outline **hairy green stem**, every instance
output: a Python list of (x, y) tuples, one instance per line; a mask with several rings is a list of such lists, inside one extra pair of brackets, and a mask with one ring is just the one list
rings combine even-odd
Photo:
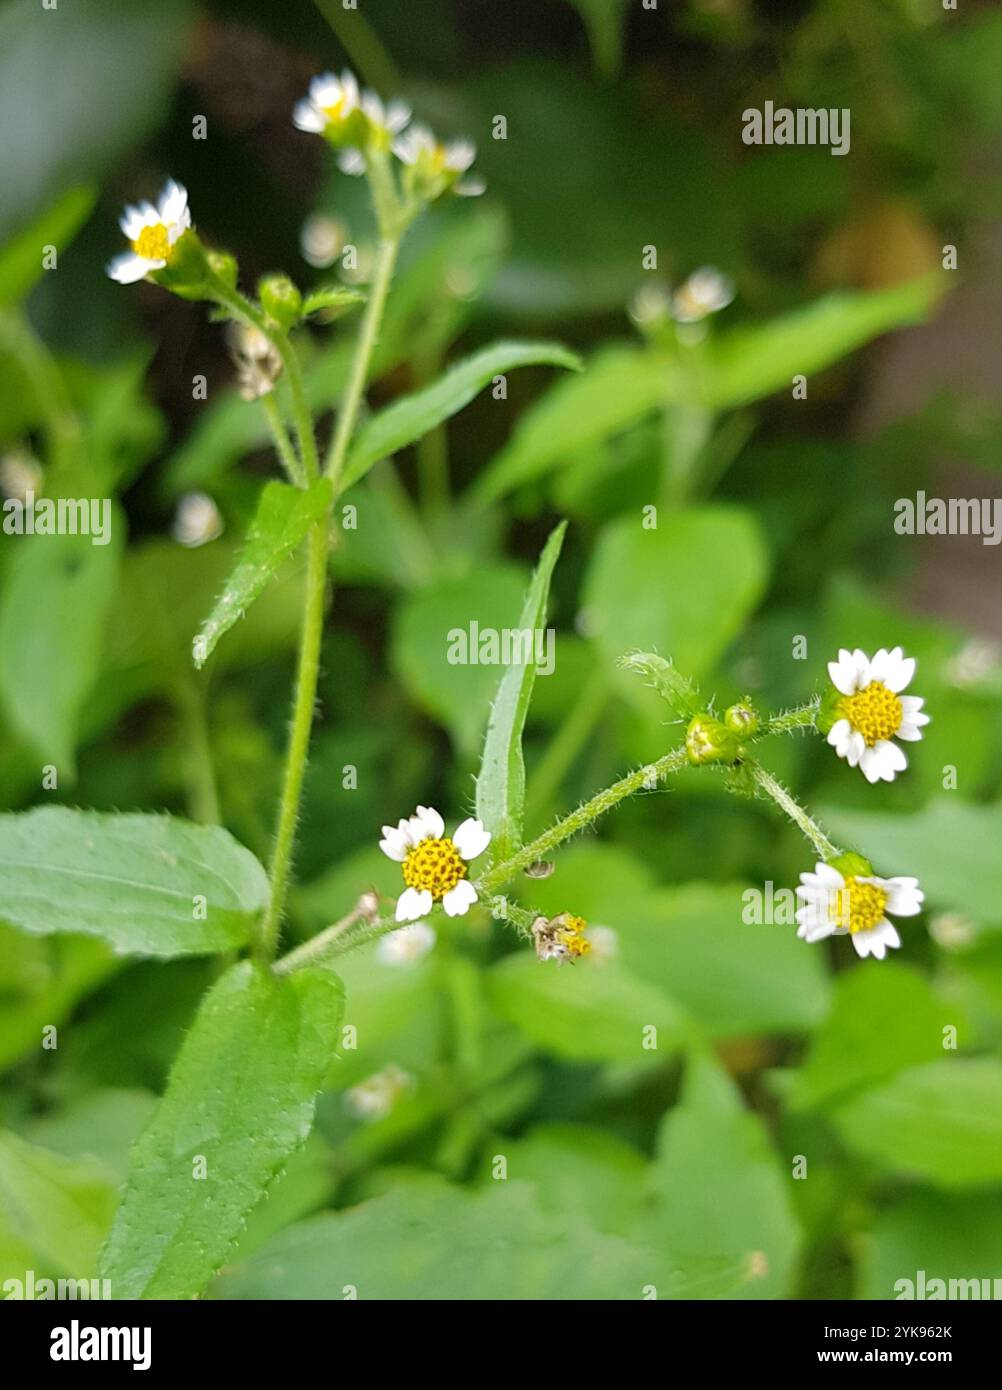
[(299, 649), (293, 710), (270, 874), (270, 898), (258, 935), (257, 955), (271, 961), (276, 950), (287, 889), (303, 782), (314, 715), (323, 624), (329, 542), (329, 519), (323, 516), (309, 532), (305, 604)]
[(319, 475), (319, 460), (312, 416), (306, 398), (299, 356), (285, 335), (273, 335), (273, 340), (281, 358), (290, 389), (290, 396), (300, 458), (307, 483), (314, 481)]
[(376, 269), (361, 327), (355, 354), (338, 413), (338, 417), (324, 472), (332, 479), (336, 496), (367, 380), (368, 373), (395, 267), (399, 246), (399, 236), (383, 239), (380, 247)]
[(754, 760), (748, 759), (744, 764), (750, 771), (758, 787), (769, 796), (801, 831), (816, 851), (821, 859), (827, 862), (838, 857), (841, 852), (827, 837), (813, 819), (766, 769)]
[(293, 448), (292, 443), (281, 417), (275, 394), (272, 390), (260, 398), (279, 457), (292, 483), (300, 487), (306, 486), (306, 473), (300, 459)]

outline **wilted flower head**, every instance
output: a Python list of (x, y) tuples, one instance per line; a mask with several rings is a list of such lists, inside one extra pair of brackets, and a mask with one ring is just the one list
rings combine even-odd
[(592, 949), (592, 943), (585, 937), (586, 923), (583, 918), (567, 913), (563, 913), (551, 919), (540, 916), (533, 923), (531, 929), (538, 958), (542, 961), (556, 960), (560, 962), (577, 959), (586, 954)]
[(222, 517), (214, 500), (205, 492), (190, 492), (181, 497), (177, 506), (171, 530), (172, 537), (185, 547), (194, 548), (218, 538), (223, 529)]
[(130, 243), (131, 250), (116, 257), (107, 266), (107, 275), (121, 283), (132, 283), (168, 266), (173, 258), (178, 240), (192, 225), (186, 190), (174, 180), (168, 180), (155, 206), (148, 202), (126, 207), (120, 221), (120, 227)]
[(695, 323), (724, 308), (732, 302), (735, 296), (735, 287), (732, 279), (713, 267), (707, 266), (694, 271), (672, 297), (672, 315), (679, 323)]
[(393, 151), (402, 162), (408, 166), (417, 192), (426, 199), (432, 200), (450, 191), (461, 196), (476, 196), (484, 192), (485, 185), (478, 177), (463, 178), (476, 158), (476, 147), (470, 140), (461, 139), (446, 143), (440, 142), (426, 126), (414, 124), (393, 143)]
[(272, 391), (282, 371), (281, 357), (274, 345), (265, 334), (253, 326), (236, 322), (229, 325), (227, 332), (228, 346), (236, 368), (239, 393), (246, 400), (258, 399)]

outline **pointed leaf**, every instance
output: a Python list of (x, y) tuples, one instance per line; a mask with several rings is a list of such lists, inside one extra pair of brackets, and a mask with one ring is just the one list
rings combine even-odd
[(102, 1260), (102, 1270), (119, 1298), (184, 1299), (199, 1293), (223, 1263), (249, 1215), (292, 1154), (304, 1144), (312, 1124), (315, 1101), (335, 1051), (343, 1008), (343, 989), (337, 977), (323, 967), (304, 969), (282, 978), (246, 960), (230, 968), (209, 992), (173, 1067), (166, 1092), (133, 1150), (131, 1175)]
[(543, 551), (525, 597), (518, 625), (521, 632), (531, 634), (527, 663), (509, 665), (502, 678), (491, 711), (476, 788), (476, 814), (493, 836), (492, 855), (496, 862), (506, 859), (520, 846), (525, 797), (525, 772), (522, 745), (522, 736), (536, 676), (536, 634), (545, 625), (550, 583), (566, 530), (566, 521), (552, 531)]
[(359, 431), (352, 447), (341, 483), (342, 491), (360, 479), (375, 463), (417, 440), (462, 409), (496, 376), (520, 366), (547, 364), (580, 371), (580, 358), (560, 344), (548, 342), (498, 342), (461, 361), (430, 386), (401, 399), (369, 420)]
[(331, 485), (328, 479), (319, 479), (305, 490), (277, 481), (269, 482), (263, 490), (240, 557), (211, 613), (193, 643), (193, 660), (198, 669), (203, 666), (224, 633), (240, 618), (264, 589), (281, 564), (295, 552), (314, 523), (320, 520), (328, 509), (331, 496)]
[(34, 934), (69, 932), (101, 938), (121, 954), (169, 957), (229, 950), (244, 943), (267, 898), (267, 875), (257, 859), (221, 827), (197, 826), (172, 817), (148, 814), (108, 814), (62, 807), (42, 807), (26, 813), (0, 816), (0, 920)]

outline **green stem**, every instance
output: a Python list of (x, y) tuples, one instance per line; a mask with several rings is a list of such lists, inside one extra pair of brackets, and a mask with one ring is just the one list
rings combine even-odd
[(841, 852), (825, 835), (819, 826), (769, 772), (754, 760), (748, 759), (744, 764), (751, 772), (757, 785), (769, 796), (801, 831), (814, 848), (821, 859), (828, 862), (838, 857)]
[(807, 705), (795, 708), (769, 718), (762, 727), (757, 737), (777, 733), (782, 734), (815, 727), (817, 714), (820, 706), (820, 699), (816, 698)]
[(354, 358), (339, 409), (337, 423), (324, 471), (332, 480), (336, 496), (367, 380), (368, 373), (393, 275), (399, 248), (399, 236), (384, 239), (380, 247), (376, 269), (360, 331)]
[(40, 409), (47, 445), (48, 462), (57, 469), (70, 462), (80, 443), (81, 429), (67, 391), (61, 369), (47, 347), (38, 336), (23, 312), (12, 311), (0, 314), (0, 348), (16, 359), (22, 371), (29, 381)]
[(279, 457), (292, 483), (300, 487), (306, 487), (306, 475), (302, 464), (293, 447), (279, 410), (275, 392), (271, 391), (260, 398)]
[(482, 896), (491, 894), (528, 866), (545, 857), (552, 850), (629, 796), (687, 765), (688, 759), (685, 747), (670, 751), (657, 760), (634, 771), (594, 796), (545, 831), (507, 860), (487, 871), (474, 885)]
[(188, 779), (189, 789), (188, 796), (189, 812), (193, 820), (202, 824), (220, 824), (221, 817), (208, 728), (204, 686), (195, 677), (187, 677), (178, 681), (176, 697), (183, 719), (187, 745)]
[(306, 397), (299, 357), (289, 340), (283, 335), (274, 335), (272, 339), (280, 355), (289, 384), (293, 416), (300, 456), (307, 483), (314, 481), (319, 475), (319, 460), (312, 417)]
[(292, 718), (270, 875), (271, 887), (269, 902), (259, 932), (257, 955), (269, 961), (275, 954), (287, 889), (303, 782), (314, 715), (323, 624), (329, 541), (329, 519), (323, 516), (309, 532), (306, 580), (306, 598), (300, 640)]

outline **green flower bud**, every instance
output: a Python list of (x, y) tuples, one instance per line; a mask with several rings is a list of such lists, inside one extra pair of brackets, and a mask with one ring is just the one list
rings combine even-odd
[(695, 716), (690, 722), (686, 734), (686, 751), (690, 762), (695, 765), (706, 763), (733, 763), (739, 755), (740, 745), (737, 735), (724, 724), (706, 713)]
[(270, 318), (287, 330), (293, 327), (300, 319), (302, 312), (302, 297), (298, 289), (288, 276), (281, 274), (272, 274), (262, 278), (258, 285), (258, 296), (262, 306)]
[(211, 271), (230, 289), (235, 289), (237, 282), (238, 268), (236, 258), (230, 253), (210, 249), (207, 253), (207, 260)]
[(839, 871), (845, 878), (856, 877), (869, 877), (873, 875), (873, 868), (869, 861), (855, 852), (847, 852), (828, 862), (830, 866)]
[(743, 737), (750, 737), (758, 731), (760, 724), (760, 718), (749, 697), (745, 696), (740, 702), (729, 707), (724, 713), (724, 722), (729, 729)]

